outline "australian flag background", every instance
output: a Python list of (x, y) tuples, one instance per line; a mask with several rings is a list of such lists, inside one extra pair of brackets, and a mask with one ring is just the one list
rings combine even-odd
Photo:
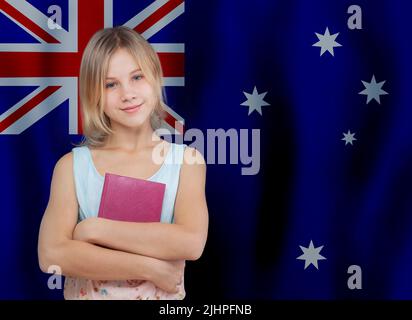
[[(186, 263), (187, 300), (228, 299), (412, 299), (412, 144), (411, 77), (412, 73), (411, 6), (408, 0), (345, 1), (311, 0), (200, 1), (52, 0), (0, 0), (0, 96), (1, 198), (0, 249), (1, 299), (63, 299), (62, 290), (49, 290), (47, 276), (38, 268), (37, 241), (40, 222), (48, 201), (54, 163), (81, 139), (77, 78), (82, 51), (93, 33), (104, 27), (127, 25), (145, 36), (160, 55), (165, 77), (169, 125), (176, 120), (187, 129), (237, 129), (260, 129), (260, 171), (254, 175), (241, 175), (242, 164), (208, 164), (206, 189), (210, 219), (208, 243), (200, 260)], [(47, 19), (55, 13), (50, 7), (57, 5), (62, 10), (61, 30), (48, 28)]]

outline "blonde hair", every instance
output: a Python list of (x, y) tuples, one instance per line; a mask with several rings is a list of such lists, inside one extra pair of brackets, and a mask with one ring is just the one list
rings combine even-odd
[(165, 95), (163, 84), (163, 75), (159, 57), (150, 44), (140, 34), (129, 28), (122, 26), (111, 28), (106, 28), (99, 31), (94, 34), (88, 43), (83, 54), (80, 69), (79, 85), (81, 105), (83, 133), (84, 138), (80, 145), (84, 145), (96, 147), (104, 145), (106, 138), (114, 132), (111, 127), (110, 120), (103, 111), (104, 101), (105, 79), (107, 75), (109, 60), (116, 50), (120, 48), (126, 49), (135, 60), (142, 71), (145, 77), (154, 90), (156, 97), (156, 104), (150, 120), (151, 125), (154, 130), (160, 127), (161, 122), (164, 118), (166, 105), (164, 101)]

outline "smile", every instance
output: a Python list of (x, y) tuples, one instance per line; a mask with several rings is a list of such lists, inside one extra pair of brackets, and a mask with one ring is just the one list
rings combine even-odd
[(132, 113), (137, 111), (141, 108), (142, 104), (141, 105), (137, 105), (131, 106), (121, 109), (123, 111), (128, 113)]

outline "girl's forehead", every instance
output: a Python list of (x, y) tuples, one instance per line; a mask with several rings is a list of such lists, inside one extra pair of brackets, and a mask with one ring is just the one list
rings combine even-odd
[(118, 72), (122, 73), (125, 71), (130, 71), (138, 69), (141, 69), (141, 67), (134, 57), (128, 52), (124, 50), (119, 51), (119, 50), (113, 54), (109, 60), (108, 65), (108, 73), (112, 72), (114, 73)]
[(133, 57), (131, 53), (125, 49), (121, 48), (119, 48), (112, 54), (109, 60), (109, 65), (116, 64), (121, 64), (125, 63), (132, 64), (137, 64), (135, 57)]

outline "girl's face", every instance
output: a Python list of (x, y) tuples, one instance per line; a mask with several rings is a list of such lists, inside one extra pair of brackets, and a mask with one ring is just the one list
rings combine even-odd
[(116, 126), (122, 126), (132, 128), (138, 128), (148, 121), (150, 122), (151, 113), (155, 106), (156, 100), (154, 91), (152, 87), (146, 79), (133, 57), (124, 49), (120, 48), (112, 55), (109, 61), (108, 72), (105, 82), (105, 89), (104, 93), (105, 99), (105, 103), (103, 108), (105, 113), (111, 120), (112, 129)]

